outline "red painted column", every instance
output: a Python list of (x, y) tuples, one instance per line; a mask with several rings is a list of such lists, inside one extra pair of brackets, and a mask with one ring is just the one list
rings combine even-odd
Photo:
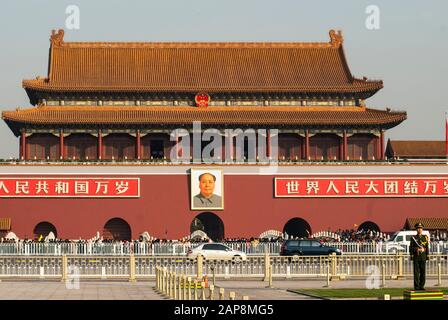
[(380, 137), (380, 155), (379, 159), (382, 160), (384, 160), (384, 132), (385, 131), (381, 130)]
[(303, 159), (305, 157), (304, 154), (304, 142), (302, 136), (301, 138), (300, 153), (301, 157), (299, 158)]
[(308, 160), (310, 156), (310, 143), (309, 130), (306, 130), (305, 133), (305, 159)]
[(382, 138), (382, 134), (380, 132), (380, 136), (377, 136), (376, 141), (377, 142), (376, 145), (376, 150), (375, 159), (380, 160), (381, 158), (382, 142), (381, 143)]
[(181, 156), (180, 140), (180, 138), (177, 134), (176, 139), (176, 156), (178, 160)]
[(136, 157), (139, 161), (141, 158), (141, 141), (140, 130), (137, 130), (136, 139)]
[(59, 143), (59, 150), (60, 148), (59, 153), (60, 159), (64, 159), (64, 137), (63, 132), (64, 131), (60, 130), (59, 135), (60, 140)]
[(266, 144), (267, 142), (266, 149), (266, 156), (269, 158), (271, 155), (271, 144), (270, 129), (267, 129), (267, 140)]
[(222, 135), (221, 138), (222, 145), (221, 148), (221, 161), (224, 162), (225, 162), (226, 158), (225, 159), (226, 155), (226, 140), (225, 135)]
[(340, 160), (344, 160), (343, 154), (344, 152), (343, 148), (344, 144), (343, 141), (344, 143), (344, 139), (342, 136), (339, 140), (339, 158)]
[(233, 138), (233, 134), (229, 134), (229, 136), (227, 137), (229, 145), (228, 148), (229, 146), (229, 156), (230, 156), (229, 160), (232, 161), (233, 161), (234, 157), (234, 147)]
[(348, 150), (348, 140), (346, 130), (344, 130), (343, 133), (343, 159), (344, 161), (347, 160)]
[(102, 144), (102, 133), (100, 128), (98, 131), (98, 159), (103, 159), (103, 153), (102, 149), (103, 151)]
[(22, 159), (27, 160), (26, 147), (26, 134), (24, 130), (21, 134), (21, 140), (20, 159)]

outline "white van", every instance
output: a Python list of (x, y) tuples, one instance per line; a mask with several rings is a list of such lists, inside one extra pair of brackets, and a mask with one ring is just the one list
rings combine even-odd
[[(394, 253), (401, 252), (406, 253), (409, 251), (409, 247), (411, 242), (411, 237), (417, 235), (417, 231), (415, 230), (406, 230), (402, 231), (395, 232), (391, 239), (385, 243), (386, 248), (385, 248), (387, 253)], [(429, 240), (430, 240), (430, 235), (429, 231), (425, 230), (421, 233), (424, 235), (427, 235)]]
[[(411, 237), (417, 235), (417, 231), (415, 230), (408, 230), (404, 231), (399, 231), (394, 234), (388, 242), (392, 242), (400, 244), (410, 245)], [(430, 235), (429, 231), (425, 230), (421, 233), (423, 233), (423, 235), (427, 235), (430, 240)]]

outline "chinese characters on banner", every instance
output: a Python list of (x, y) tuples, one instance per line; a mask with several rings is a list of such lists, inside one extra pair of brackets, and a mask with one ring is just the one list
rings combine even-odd
[(439, 177), (366, 177), (324, 178), (313, 178), (309, 177), (305, 178), (275, 178), (274, 184), (275, 192), (275, 197), (375, 197), (448, 197), (448, 176), (443, 178)]
[(140, 197), (140, 182), (139, 178), (50, 178), (4, 178), (0, 177), (0, 197), (8, 197), (23, 198), (30, 197), (59, 198), (69, 197), (74, 198), (78, 197), (101, 198), (105, 198), (118, 197), (116, 198)]

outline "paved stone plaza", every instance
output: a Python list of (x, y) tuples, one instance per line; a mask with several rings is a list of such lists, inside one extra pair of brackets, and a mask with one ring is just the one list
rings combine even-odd
[[(89, 281), (81, 282), (78, 289), (67, 289), (65, 283), (54, 281), (8, 281), (4, 280), (0, 285), (0, 300), (27, 300), (31, 299), (54, 300), (158, 300), (165, 299), (154, 290), (155, 282), (137, 282), (133, 283), (125, 282), (97, 282)], [(289, 292), (284, 288), (265, 288), (266, 284), (260, 281), (234, 281), (227, 283), (227, 281), (220, 281), (217, 285), (226, 288), (226, 295), (235, 288), (237, 288), (237, 299), (241, 299), (242, 295), (248, 295), (251, 300), (268, 299), (284, 300), (297, 299), (311, 299), (308, 297)], [(214, 295), (217, 299), (218, 294)]]
[(66, 284), (62, 282), (56, 281), (7, 281), (3, 280), (0, 284), (0, 300), (32, 300), (36, 299), (49, 300), (148, 300), (163, 299), (153, 289), (153, 283), (143, 282), (137, 282), (133, 283), (125, 282), (91, 282), (89, 281), (81, 282), (78, 289), (67, 289)]
[[(17, 281), (3, 280), (0, 284), (0, 300), (111, 300), (158, 300), (165, 299), (154, 290), (155, 282), (140, 281), (132, 283), (124, 281), (84, 281), (80, 282), (79, 289), (68, 289), (65, 283), (57, 281)], [(294, 300), (315, 299), (310, 297), (286, 291), (289, 289), (323, 288), (325, 281), (319, 280), (282, 280), (273, 282), (273, 288), (267, 288), (268, 283), (257, 280), (246, 280), (242, 281), (228, 280), (215, 281), (217, 286), (225, 288), (227, 297), (229, 291), (236, 291), (238, 301), (244, 295), (249, 296), (250, 300)], [(331, 288), (365, 288), (365, 280), (346, 280), (331, 282)], [(395, 288), (412, 287), (412, 279), (402, 280), (387, 281), (386, 286), (390, 288)], [(437, 282), (433, 279), (429, 279), (427, 283), (428, 288), (434, 286)], [(215, 296), (217, 299), (217, 292)]]

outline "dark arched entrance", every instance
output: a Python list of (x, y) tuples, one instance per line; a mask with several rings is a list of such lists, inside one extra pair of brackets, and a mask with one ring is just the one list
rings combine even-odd
[(130, 241), (131, 239), (131, 229), (128, 223), (124, 220), (120, 218), (113, 218), (108, 221), (105, 225), (103, 231), (103, 239), (109, 240), (122, 241), (127, 240), (125, 241)]
[(44, 221), (45, 222), (41, 222), (36, 225), (33, 231), (34, 238), (37, 239), (41, 236), (44, 238), (52, 231), (56, 239), (57, 237), (57, 231), (54, 225), (48, 222)]
[(224, 239), (224, 224), (220, 217), (213, 213), (209, 212), (205, 212), (197, 215), (193, 220), (190, 226), (190, 234), (197, 230), (204, 231), (208, 236), (208, 237), (214, 241), (219, 241)]
[(370, 221), (365, 221), (367, 222), (363, 222), (360, 226), (359, 224), (358, 231), (364, 230), (362, 231), (371, 231), (380, 232), (380, 230), (379, 226), (375, 223)]
[(311, 228), (307, 221), (301, 218), (291, 218), (285, 225), (283, 229), (283, 233), (287, 233), (289, 237), (291, 237), (308, 238), (311, 234)]

